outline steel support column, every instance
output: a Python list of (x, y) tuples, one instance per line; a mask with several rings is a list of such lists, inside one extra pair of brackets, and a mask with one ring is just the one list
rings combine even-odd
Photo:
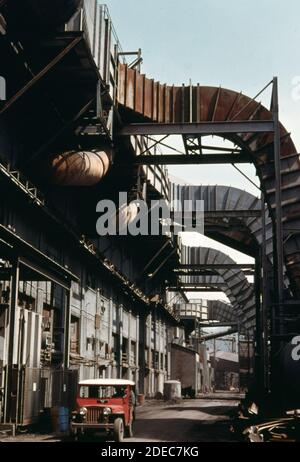
[(262, 343), (262, 323), (261, 300), (261, 264), (260, 255), (258, 255), (255, 260), (255, 277), (254, 281), (255, 293), (256, 318), (255, 341), (255, 377), (257, 381), (257, 385), (260, 392), (263, 390), (263, 366)]
[(63, 366), (66, 371), (69, 367), (70, 359), (70, 335), (71, 313), (71, 301), (70, 290), (63, 289), (66, 291), (64, 299), (65, 300), (64, 313), (64, 349)]
[(278, 94), (278, 81), (276, 76), (273, 81), (272, 106), (271, 104), (274, 123), (274, 146), (275, 190), (275, 198), (276, 204), (273, 216), (273, 250), (274, 260), (273, 264), (274, 274), (274, 293), (275, 297), (272, 301), (271, 321), (272, 325), (271, 338), (271, 355), (270, 362), (271, 366), (270, 385), (271, 393), (279, 408), (283, 405), (282, 401), (283, 391), (280, 386), (281, 379), (278, 367), (278, 354), (283, 344), (285, 331), (284, 327), (284, 276), (283, 272), (284, 268), (283, 236), (282, 215), (282, 192), (281, 169), (281, 148), (279, 113)]
[[(275, 76), (273, 83), (273, 88), (272, 109), (274, 121), (274, 126), (275, 130), (274, 135), (274, 153), (275, 175), (275, 180), (276, 212), (276, 229), (275, 238), (276, 264), (277, 302), (279, 305), (283, 303), (284, 299), (284, 264), (283, 241), (282, 210), (282, 194), (281, 187), (282, 189), (281, 172), (281, 148), (279, 113), (278, 94), (278, 80)], [(283, 334), (282, 318), (283, 314), (282, 305), (279, 308), (279, 315), (280, 319), (279, 324), (279, 333)]]
[(261, 277), (262, 299), (262, 313), (261, 317), (262, 333), (262, 353), (264, 384), (264, 388), (267, 392), (269, 389), (269, 365), (268, 342), (269, 335), (268, 322), (268, 308), (270, 289), (269, 285), (270, 283), (269, 279), (270, 275), (269, 270), (269, 262), (267, 257), (266, 246), (266, 207), (264, 194), (262, 193), (261, 197), (262, 215), (262, 234), (261, 257)]
[[(7, 317), (8, 325), (8, 331), (7, 333), (8, 337), (8, 341), (6, 366), (5, 389), (4, 421), (6, 423), (16, 423), (15, 420), (16, 416), (12, 415), (13, 407), (12, 409), (13, 387), (13, 364), (15, 341), (15, 323), (16, 309), (18, 302), (19, 278), (19, 273), (20, 269), (19, 264), (19, 260), (15, 259), (13, 262), (11, 271), (10, 300), (8, 310), (8, 319)], [(18, 398), (16, 395), (15, 397), (16, 401)]]

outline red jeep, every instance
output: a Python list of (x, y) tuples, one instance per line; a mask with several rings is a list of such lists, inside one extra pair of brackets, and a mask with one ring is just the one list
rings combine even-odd
[(81, 435), (103, 431), (114, 436), (115, 442), (123, 442), (124, 435), (131, 438), (133, 435), (133, 423), (135, 416), (135, 383), (129, 380), (113, 379), (96, 379), (94, 380), (87, 380), (79, 382), (78, 395), (76, 401), (76, 411), (72, 412), (71, 423), (71, 434), (77, 438)]

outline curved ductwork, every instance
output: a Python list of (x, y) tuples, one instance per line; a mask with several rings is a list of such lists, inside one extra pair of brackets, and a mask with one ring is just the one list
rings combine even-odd
[[(272, 120), (272, 113), (258, 102), (240, 93), (231, 90), (213, 87), (189, 86), (167, 86), (148, 78), (137, 71), (129, 68), (121, 63), (119, 67), (118, 98), (121, 115), (133, 122), (184, 123), (215, 122), (259, 120)], [(300, 235), (292, 230), (300, 229), (299, 187), (300, 181), (300, 159), (290, 135), (281, 124), (281, 163), (282, 185), (282, 202), (283, 224), (285, 237), (290, 237), (285, 241), (284, 250), (287, 269), (295, 296), (300, 296)], [(274, 210), (276, 206), (275, 188), (274, 149), (274, 137), (272, 133), (250, 134), (236, 134), (226, 138), (248, 151), (252, 158), (258, 174), (262, 183), (269, 209)]]
[[(234, 311), (236, 317), (239, 321), (242, 327), (249, 330), (255, 328), (255, 302), (253, 285), (250, 284), (243, 272), (239, 269), (217, 269), (218, 276), (182, 276), (180, 280), (185, 283), (204, 285), (224, 284), (224, 287), (221, 288), (229, 299)], [(220, 251), (210, 248), (181, 246), (181, 263), (186, 265), (191, 264), (197, 265), (206, 264), (234, 264), (235, 262), (229, 257)]]
[(9, 27), (9, 33), (19, 38), (24, 37), (28, 37), (37, 33), (43, 35), (54, 32), (71, 19), (71, 18), (82, 5), (84, 0), (11, 0), (7, 2), (7, 11), (6, 16)]
[[(240, 189), (222, 185), (210, 186), (201, 185), (197, 186), (191, 185), (179, 185), (172, 182), (170, 186), (171, 196), (171, 200), (175, 211), (180, 211), (180, 204), (183, 210), (184, 201), (191, 201), (191, 210), (196, 211), (196, 201), (203, 201), (204, 205), (204, 219), (205, 217), (205, 212), (224, 212), (224, 220), (226, 220), (226, 211), (238, 211), (255, 210), (260, 212), (262, 209), (261, 200), (248, 192)], [(263, 225), (261, 217), (242, 217), (238, 219), (244, 225), (245, 230), (238, 230), (230, 226), (230, 220), (228, 227), (220, 225), (217, 235), (228, 238), (233, 245), (236, 243), (236, 250), (241, 250), (240, 245), (251, 250), (252, 238), (260, 247), (263, 242)], [(265, 217), (266, 249), (266, 254), (271, 264), (273, 264), (273, 224), (268, 210), (266, 208)], [(209, 231), (209, 227), (205, 221), (204, 233), (210, 238), (217, 239), (215, 231), (211, 236)], [(285, 286), (289, 287), (289, 281), (285, 272)], [(218, 222), (213, 222), (214, 228), (218, 227)]]
[(55, 184), (62, 186), (92, 186), (97, 184), (105, 177), (109, 170), (111, 163), (111, 155), (106, 151), (102, 151), (92, 150), (90, 151), (71, 151), (60, 154), (51, 160), (51, 176)]
[[(190, 202), (192, 211), (197, 211), (197, 201), (202, 201), (204, 208), (204, 219), (206, 212), (224, 212), (222, 218), (226, 219), (226, 211), (243, 211), (250, 210), (261, 211), (261, 200), (248, 192), (229, 186), (216, 185), (214, 186), (198, 185), (182, 185), (171, 183), (170, 186), (171, 202), (175, 211), (183, 210), (185, 200)], [(249, 234), (253, 235), (257, 243), (261, 245), (263, 238), (261, 217), (242, 217), (238, 220), (242, 222), (249, 233), (244, 234), (230, 227), (227, 229), (220, 227), (220, 234), (225, 235), (232, 240), (242, 244), (246, 247), (252, 243), (249, 240)], [(273, 249), (272, 242), (273, 233), (272, 228), (272, 222), (267, 209), (265, 216), (266, 223), (267, 245), (267, 252), (271, 259)], [(218, 223), (213, 222), (215, 227)]]
[(219, 300), (209, 300), (207, 301), (208, 305), (208, 320), (212, 320), (222, 322), (232, 322), (232, 323), (236, 322), (236, 318), (232, 305), (223, 301)]

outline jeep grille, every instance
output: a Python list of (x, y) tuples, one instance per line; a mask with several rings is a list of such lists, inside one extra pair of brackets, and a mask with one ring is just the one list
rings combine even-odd
[(86, 420), (87, 423), (98, 423), (101, 421), (102, 417), (102, 409), (100, 408), (88, 408), (88, 410)]

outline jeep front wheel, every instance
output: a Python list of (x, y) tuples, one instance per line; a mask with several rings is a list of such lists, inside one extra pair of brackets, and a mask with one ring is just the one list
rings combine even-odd
[(123, 442), (124, 436), (124, 424), (122, 418), (117, 418), (114, 422), (114, 440), (117, 442)]

